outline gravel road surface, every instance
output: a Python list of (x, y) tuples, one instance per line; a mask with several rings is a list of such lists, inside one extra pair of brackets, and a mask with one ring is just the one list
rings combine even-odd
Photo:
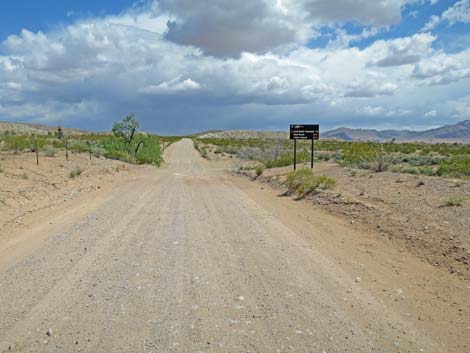
[(307, 239), (251, 197), (220, 168), (202, 159), (194, 149), (191, 141), (186, 139), (169, 147), (166, 166), (117, 190), (102, 204), (59, 232), (50, 235), (46, 241), (29, 254), (0, 268), (0, 352), (301, 352), (458, 352), (455, 348), (443, 348), (442, 340), (395, 311), (391, 306), (361, 286), (360, 279), (352, 277)]

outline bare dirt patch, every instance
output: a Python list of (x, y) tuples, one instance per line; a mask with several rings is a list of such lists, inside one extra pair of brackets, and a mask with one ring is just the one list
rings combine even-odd
[(60, 150), (55, 157), (40, 156), (40, 165), (36, 166), (36, 157), (34, 153), (11, 154), (0, 154), (0, 228), (13, 224), (22, 224), (26, 216), (42, 209), (59, 205), (82, 194), (99, 190), (104, 186), (108, 187), (114, 183), (137, 175), (145, 170), (154, 168), (147, 166), (135, 166), (118, 161), (94, 158), (90, 160), (88, 155), (76, 153), (70, 155), (69, 162), (66, 161), (64, 152)]
[[(378, 173), (341, 167), (334, 163), (317, 163), (314, 169), (317, 173), (331, 177), (337, 181), (337, 186), (332, 190), (323, 191), (307, 196), (305, 200), (334, 214), (345, 218), (355, 227), (364, 227), (405, 246), (419, 257), (438, 267), (469, 277), (470, 271), (470, 181), (453, 179), (386, 172)], [(284, 192), (286, 191), (284, 185), (285, 177), (292, 167), (268, 169), (257, 179), (254, 170), (239, 171), (262, 183), (268, 183)]]

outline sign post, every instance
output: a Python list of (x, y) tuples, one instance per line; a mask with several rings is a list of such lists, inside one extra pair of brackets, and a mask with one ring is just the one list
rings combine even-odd
[(313, 169), (314, 157), (314, 139), (312, 139), (311, 142), (311, 169)]
[(313, 168), (314, 158), (314, 141), (319, 139), (319, 124), (311, 125), (305, 125), (297, 124), (295, 125), (290, 125), (290, 139), (294, 141), (294, 170), (296, 170), (297, 159), (296, 155), (297, 149), (297, 140), (311, 140), (311, 168)]
[(296, 170), (296, 166), (297, 162), (296, 157), (297, 153), (296, 149), (297, 151), (297, 141), (298, 140), (294, 139), (294, 171)]

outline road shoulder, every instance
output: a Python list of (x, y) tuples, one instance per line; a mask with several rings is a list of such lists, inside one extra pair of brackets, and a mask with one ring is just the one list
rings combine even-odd
[(420, 329), (430, 332), (442, 342), (448, 344), (452, 342), (461, 347), (468, 346), (468, 336), (470, 332), (470, 324), (467, 319), (470, 314), (470, 283), (464, 279), (433, 266), (412, 254), (404, 247), (383, 237), (357, 225), (353, 225), (348, 221), (329, 214), (324, 210), (302, 201), (295, 201), (288, 197), (282, 197), (280, 191), (266, 184), (255, 183), (243, 177), (232, 176), (229, 181), (298, 235), (306, 239), (324, 255), (336, 264), (360, 286), (381, 302)]

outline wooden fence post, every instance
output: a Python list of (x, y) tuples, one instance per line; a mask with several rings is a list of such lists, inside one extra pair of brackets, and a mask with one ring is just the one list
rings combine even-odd
[(65, 141), (66, 157), (66, 161), (69, 161), (68, 148), (68, 140), (66, 137)]
[(35, 147), (36, 157), (37, 165), (39, 165), (39, 157), (38, 148), (37, 135), (35, 135)]

